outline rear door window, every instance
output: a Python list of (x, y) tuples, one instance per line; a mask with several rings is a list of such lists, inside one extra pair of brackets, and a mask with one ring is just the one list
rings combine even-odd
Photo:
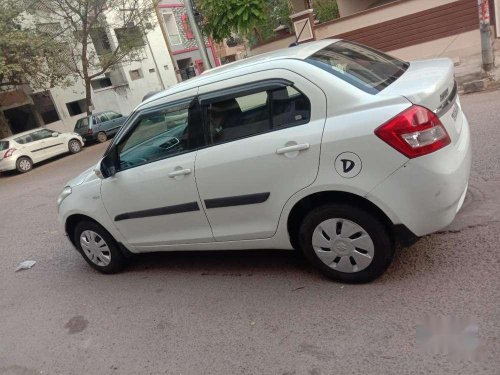
[(212, 144), (218, 144), (262, 133), (271, 130), (268, 105), (269, 101), (269, 94), (265, 91), (233, 98), (209, 104), (207, 109), (208, 115), (208, 130), (209, 142)]
[(8, 150), (9, 148), (9, 141), (0, 141), (0, 151)]
[(306, 59), (306, 61), (334, 75), (360, 89), (371, 94), (376, 94), (381, 91), (399, 78), (409, 68), (409, 63), (398, 59), (376, 50), (352, 42), (340, 41), (332, 44), (318, 51)]
[(266, 89), (265, 86), (262, 91), (246, 94), (243, 88), (241, 94), (230, 97), (221, 93), (225, 100), (209, 99), (205, 106), (209, 144), (213, 145), (232, 141), (268, 132), (305, 124), (310, 121), (311, 111), (311, 105), (309, 99), (302, 93), (292, 86), (284, 86), (277, 88)]
[(310, 121), (311, 107), (309, 99), (302, 93), (293, 87), (289, 86), (282, 89), (276, 90), (271, 93), (272, 97), (272, 113), (273, 117), (272, 119), (273, 129), (277, 129), (282, 128), (304, 124)]

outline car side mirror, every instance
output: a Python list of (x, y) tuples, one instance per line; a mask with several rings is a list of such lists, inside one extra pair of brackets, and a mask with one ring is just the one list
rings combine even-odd
[[(99, 170), (102, 178), (106, 178), (111, 177), (115, 175), (118, 169), (119, 165), (119, 160), (118, 151), (116, 146), (112, 146), (112, 147), (105, 156), (102, 160), (99, 166)], [(96, 174), (101, 178), (97, 172)]]
[(52, 135), (52, 137), (58, 137), (59, 135), (59, 133), (57, 132), (53, 132)]

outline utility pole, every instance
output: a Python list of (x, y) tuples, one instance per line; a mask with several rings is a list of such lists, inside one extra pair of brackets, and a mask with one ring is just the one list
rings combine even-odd
[(494, 57), (492, 41), (492, 35), (490, 21), (489, 0), (478, 0), (478, 5), (480, 24), (481, 43), (482, 53), (483, 69), (487, 72), (492, 70), (494, 66)]
[[(185, 6), (187, 11), (187, 15), (190, 23), (193, 34), (198, 45), (199, 49), (205, 69), (209, 69), (212, 68), (212, 64), (210, 62), (209, 56), (208, 56), (204, 39), (200, 31), (197, 23), (195, 18), (192, 4), (192, 0), (185, 0)], [(215, 60), (215, 55), (214, 58)]]

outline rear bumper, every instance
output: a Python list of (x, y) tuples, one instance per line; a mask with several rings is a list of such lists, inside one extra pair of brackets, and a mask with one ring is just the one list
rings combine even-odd
[(418, 158), (409, 161), (366, 196), (385, 211), (395, 224), (402, 224), (417, 236), (421, 236), (441, 230), (452, 222), (464, 201), (467, 190), (471, 164), (470, 130), (467, 120), (464, 115), (463, 128), (457, 143), (431, 154)]
[(16, 160), (14, 157), (10, 157), (10, 158), (0, 160), (0, 172), (15, 170), (16, 168)]
[(95, 141), (97, 139), (96, 135), (82, 135), (82, 138), (84, 142)]

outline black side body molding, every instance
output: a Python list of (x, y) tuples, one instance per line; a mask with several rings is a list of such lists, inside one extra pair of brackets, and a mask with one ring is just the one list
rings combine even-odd
[(40, 151), (54, 147), (55, 147), (65, 144), (63, 143), (59, 143), (57, 144), (56, 144), (45, 147), (34, 150), (31, 152), (36, 152)]
[(176, 214), (195, 211), (199, 211), (199, 207), (197, 201), (188, 203), (170, 206), (138, 211), (120, 214), (115, 217), (115, 222), (124, 220), (149, 217), (168, 215)]
[(205, 205), (207, 209), (227, 207), (245, 205), (257, 204), (262, 203), (268, 200), (270, 193), (266, 191), (265, 193), (261, 193), (246, 195), (237, 196), (220, 198), (210, 199), (205, 200)]

